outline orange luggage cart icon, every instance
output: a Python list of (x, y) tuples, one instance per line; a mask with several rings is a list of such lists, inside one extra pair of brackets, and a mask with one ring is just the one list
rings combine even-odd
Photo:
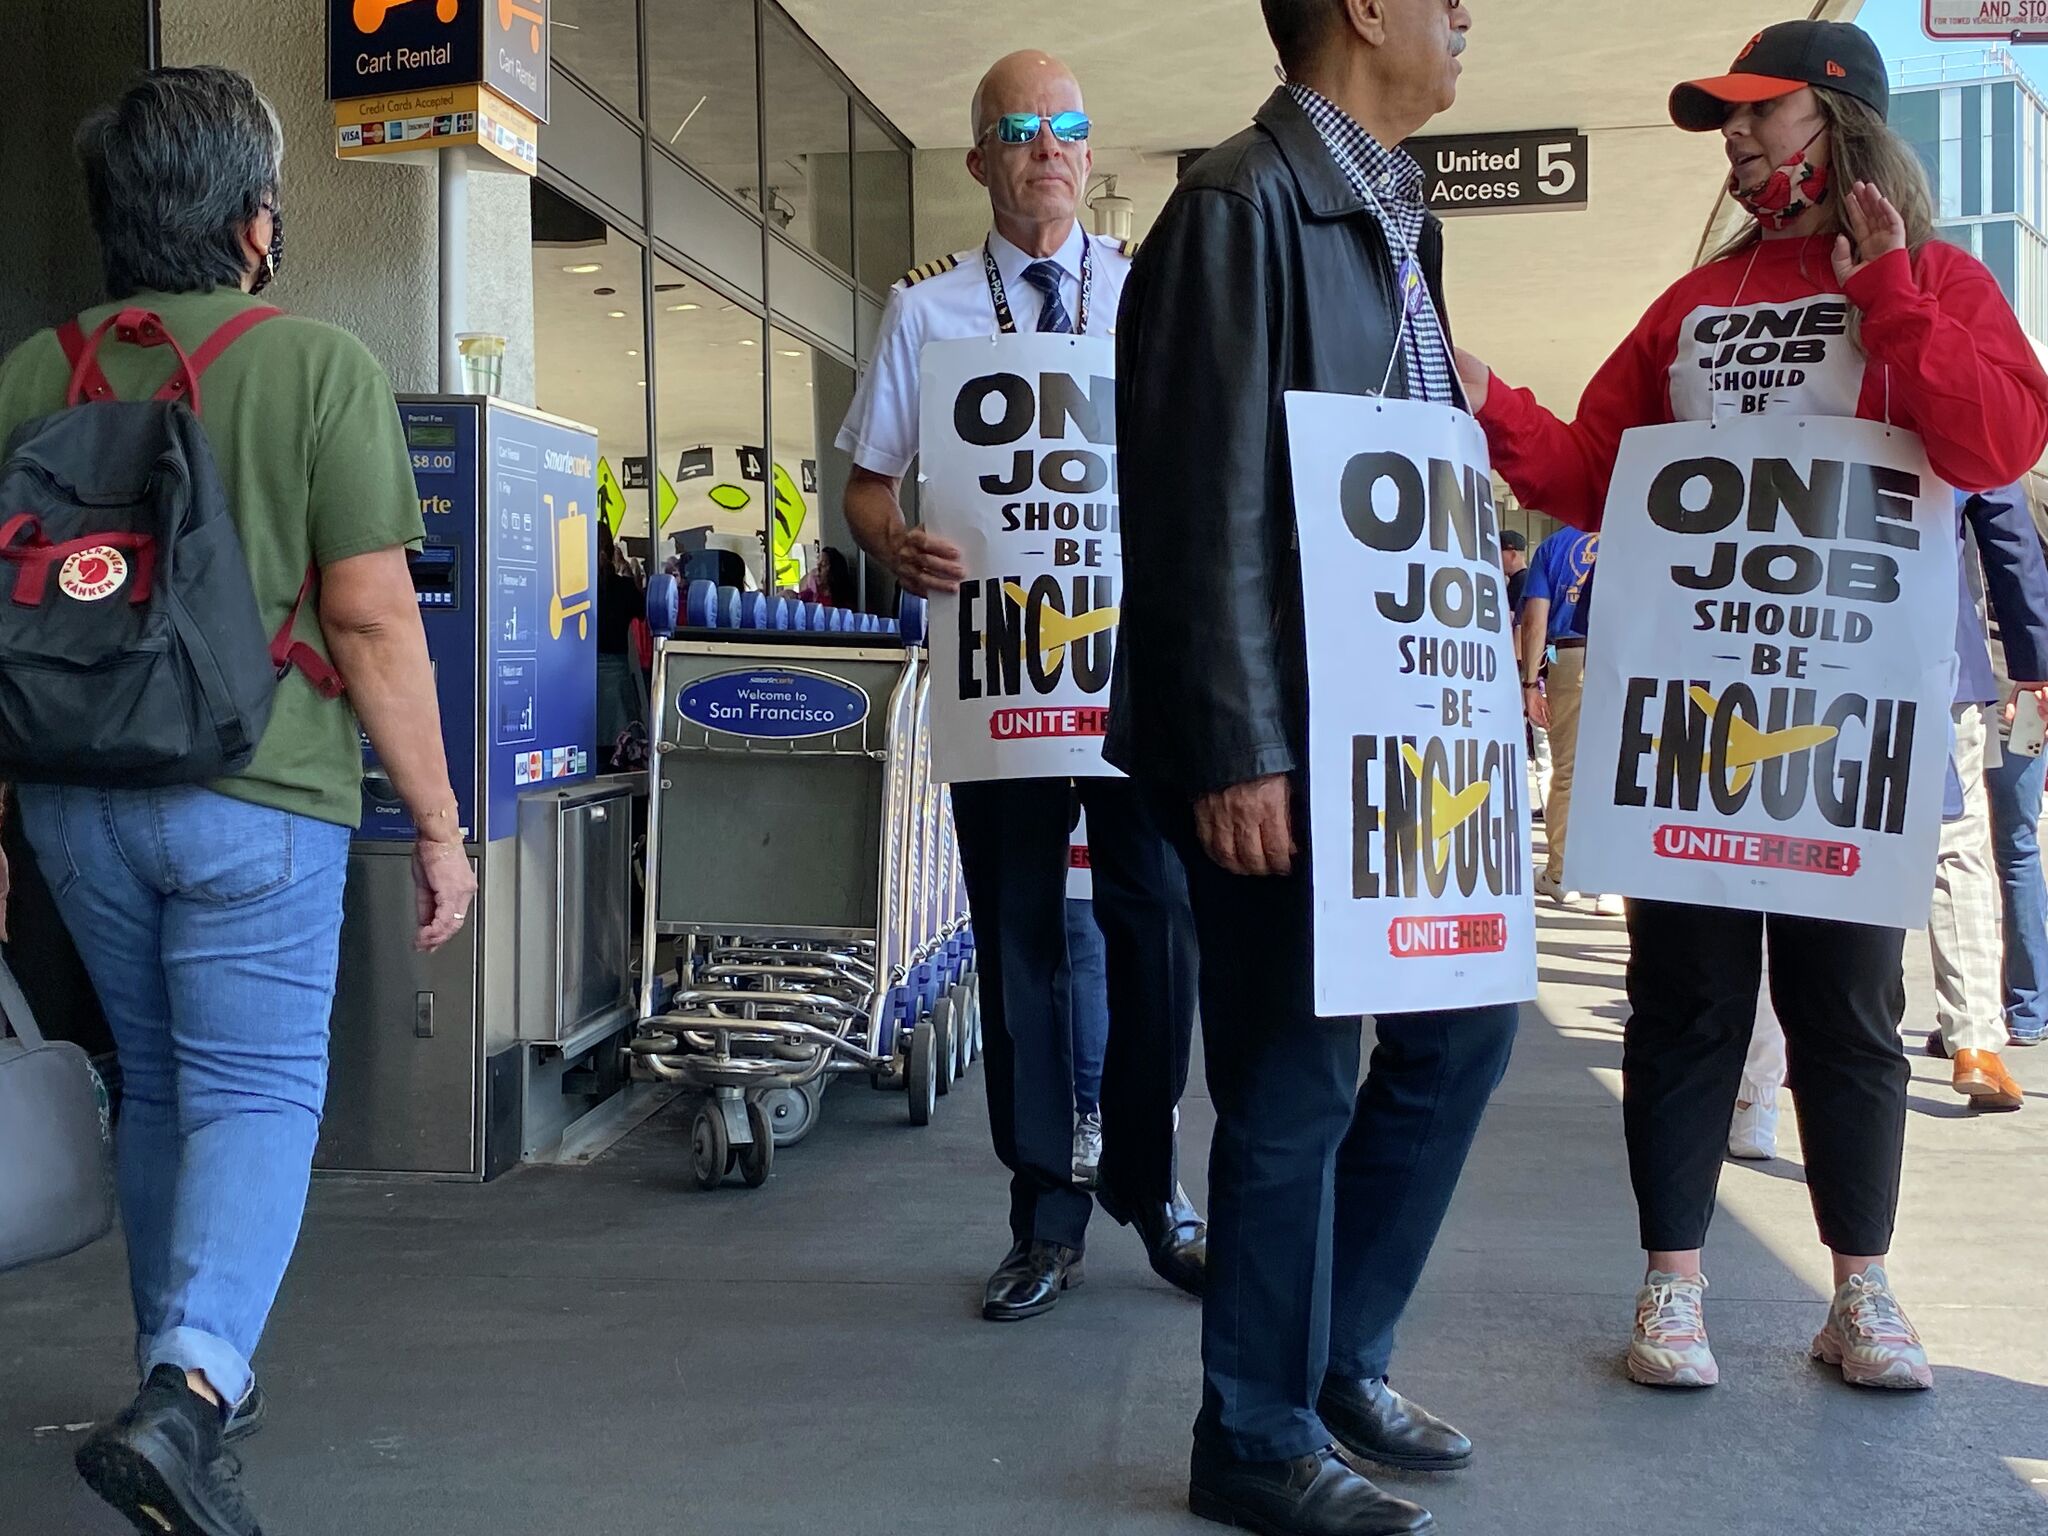
[(516, 21), (526, 21), (530, 23), (530, 37), (531, 51), (538, 54), (541, 47), (541, 28), (546, 19), (544, 12), (513, 0), (498, 0), (498, 15), (501, 31), (510, 34)]
[(560, 639), (569, 618), (576, 619), (579, 638), (588, 638), (592, 598), (590, 545), (591, 533), (589, 516), (580, 511), (578, 502), (569, 502), (567, 514), (558, 520), (555, 516), (555, 501), (553, 495), (543, 495), (550, 525), (554, 578), (550, 604), (550, 631), (553, 638)]
[[(368, 36), (377, 32), (391, 10), (412, 2), (412, 0), (354, 0), (353, 21), (359, 33)], [(459, 8), (459, 0), (436, 0), (436, 18), (444, 25), (452, 24), (456, 19)]]

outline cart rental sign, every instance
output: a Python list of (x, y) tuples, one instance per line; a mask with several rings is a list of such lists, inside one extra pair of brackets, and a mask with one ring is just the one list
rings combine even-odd
[(1911, 928), (1926, 922), (1944, 797), (1955, 664), (1957, 525), (1953, 491), (1931, 471), (1917, 435), (1878, 423), (1833, 417), (1757, 417), (1641, 428), (1623, 437), (1603, 525), (1566, 861), (1567, 881), (1583, 890)]
[(1286, 406), (1305, 608), (1309, 686), (1309, 784), (1316, 1010), (1323, 1017), (1520, 1002), (1537, 992), (1525, 733), (1486, 445), (1477, 423), (1466, 413), (1439, 404), (1290, 392)]
[(1112, 776), (1102, 757), (1122, 584), (1116, 445), (1114, 343), (1105, 337), (1034, 333), (929, 343), (921, 354), (920, 452), (925, 526), (963, 551), (968, 577), (957, 594), (935, 598), (932, 611), (932, 724), (935, 776), (946, 782), (1038, 777)]

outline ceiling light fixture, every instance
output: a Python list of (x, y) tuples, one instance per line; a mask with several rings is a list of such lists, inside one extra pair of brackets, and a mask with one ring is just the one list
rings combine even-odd
[(753, 347), (759, 345), (755, 340), (748, 338), (741, 338), (738, 342), (739, 345), (745, 347)]
[(780, 350), (779, 355), (785, 358), (797, 359), (801, 359), (802, 355), (801, 351), (795, 350)]
[(627, 313), (622, 310), (613, 310), (608, 312), (608, 317), (614, 319), (622, 319), (627, 318)]
[(684, 303), (669, 306), (669, 312), (690, 312), (697, 311), (702, 307), (696, 303)]
[(589, 262), (570, 265), (565, 265), (561, 270), (566, 273), (577, 275), (586, 275), (602, 271), (601, 263)]
[(627, 349), (626, 354), (629, 357), (638, 357), (639, 353), (637, 349)]

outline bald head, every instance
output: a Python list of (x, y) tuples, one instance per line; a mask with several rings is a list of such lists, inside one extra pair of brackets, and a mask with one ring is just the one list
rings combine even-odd
[(1025, 50), (1003, 57), (990, 68), (975, 91), (971, 107), (972, 141), (978, 145), (994, 119), (1007, 111), (1042, 111), (1045, 103), (1053, 110), (1083, 110), (1083, 101), (1076, 76), (1063, 62), (1037, 50)]

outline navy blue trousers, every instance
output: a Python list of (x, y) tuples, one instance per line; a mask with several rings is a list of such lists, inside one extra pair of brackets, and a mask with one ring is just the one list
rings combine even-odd
[(1203, 1330), (1204, 1398), (1196, 1438), (1242, 1460), (1269, 1461), (1304, 1455), (1332, 1442), (1315, 1409), (1325, 1375), (1385, 1377), (1398, 1328), (1445, 1216), (1488, 1100), (1507, 1067), (1519, 1015), (1514, 1005), (1379, 1017), (1368, 1071), (1361, 1087), (1362, 1019), (1319, 1020), (1313, 1007), (1312, 899), (1305, 858), (1288, 879), (1248, 879), (1227, 874), (1202, 854), (1188, 810), (1160, 797), (1154, 809), (1183, 857), (1199, 941), (1205, 1065), (1217, 1121), (1210, 1162), (1207, 1294)]

